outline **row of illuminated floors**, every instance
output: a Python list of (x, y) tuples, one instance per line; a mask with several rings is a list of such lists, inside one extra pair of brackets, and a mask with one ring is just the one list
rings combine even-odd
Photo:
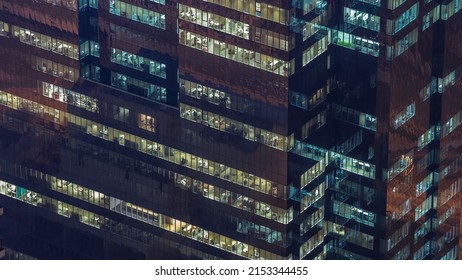
[[(286, 197), (286, 188), (283, 186), (254, 175), (230, 167), (223, 164), (181, 151), (153, 141), (146, 139), (106, 126), (107, 130), (101, 124), (65, 113), (70, 117), (66, 119), (75, 128), (84, 132), (111, 142), (115, 142), (122, 146), (128, 147), (135, 150), (160, 158), (209, 175), (219, 177), (219, 178), (263, 193), (282, 198)], [(103, 134), (99, 133), (103, 130)]]
[(210, 106), (223, 112), (228, 110), (242, 114), (244, 114), (249, 117), (254, 121), (258, 121), (260, 123), (259, 127), (274, 127), (274, 131), (280, 125), (286, 126), (285, 118), (280, 114), (285, 110), (280, 107), (273, 107), (273, 109), (266, 109), (269, 105), (262, 102), (245, 96), (241, 94), (237, 94), (221, 87), (212, 86), (212, 87), (203, 82), (197, 82), (180, 77), (180, 101), (186, 102), (193, 99), (200, 100), (201, 105), (212, 104), (216, 106)]
[(166, 26), (166, 19), (165, 15), (157, 12), (121, 1), (118, 0), (114, 0), (110, 2), (109, 12), (112, 14), (132, 20), (138, 22), (152, 26), (165, 30)]
[(240, 47), (218, 40), (191, 32), (180, 29), (179, 32), (179, 38), (180, 44), (203, 51), (204, 52), (212, 54), (253, 67), (286, 77), (290, 75), (290, 70), (291, 66), (289, 62), (254, 51)]
[[(38, 174), (37, 171), (26, 170), (22, 170), (20, 174), (28, 174), (36, 178), (47, 178), (48, 182), (51, 182), (49, 187), (57, 191), (102, 207), (109, 208), (115, 212), (120, 211), (129, 216), (150, 224), (156, 225), (154, 212), (129, 203), (117, 202), (115, 199), (113, 203), (110, 198), (101, 193), (93, 192), (90, 189), (57, 179), (55, 180), (47, 174)], [(242, 197), (237, 197), (231, 193), (211, 185), (203, 184), (202, 187), (197, 186), (197, 191), (199, 195), (202, 190), (204, 196), (223, 203), (235, 205), (245, 210), (252, 211), (266, 215), (266, 217), (272, 216), (273, 219), (281, 219), (281, 216), (276, 217), (272, 211), (272, 207), (258, 202), (250, 198)], [(259, 225), (246, 225), (243, 220), (244, 227), (237, 226), (237, 231), (254, 237), (276, 245), (284, 238), (281, 234)], [(62, 201), (56, 203), (58, 214), (75, 219), (79, 218), (82, 223), (98, 228), (105, 226), (102, 217), (84, 213), (77, 215), (73, 215), (72, 206), (67, 204)], [(174, 223), (175, 227), (169, 225), (169, 231), (178, 233), (184, 236), (187, 236), (194, 240), (202, 241), (201, 233), (208, 237), (211, 233), (193, 225), (188, 224)], [(22, 200), (28, 203), (35, 204), (43, 202), (43, 196), (32, 191), (27, 192), (21, 189), (18, 190), (16, 185), (16, 188), (10, 187), (7, 192), (8, 196), (13, 197), (21, 196)], [(235, 248), (239, 254), (239, 242), (234, 243), (232, 241), (229, 245), (233, 253)], [(68, 156), (64, 156), (66, 151), (62, 150), (60, 156), (62, 160), (68, 162), (73, 160)], [(216, 239), (209, 240), (202, 243), (205, 243), (217, 246)], [(177, 179), (183, 184), (181, 181), (189, 179), (177, 175)], [(85, 165), (89, 167), (97, 165), (89, 163), (85, 158)], [(188, 180), (194, 184), (201, 184), (201, 182)], [(133, 210), (127, 211), (129, 207), (137, 210), (136, 215)], [(78, 215), (83, 215), (81, 220)], [(80, 146), (74, 144), (70, 146)], [(243, 252), (245, 257), (245, 248)], [(185, 185), (189, 184), (185, 181)]]
[[(178, 174), (176, 180), (179, 187), (187, 188), (192, 190), (196, 193), (201, 194), (205, 197), (222, 202), (247, 211), (255, 213), (258, 215), (285, 223), (291, 220), (291, 210), (287, 214), (283, 209), (278, 209), (260, 202), (253, 202), (253, 199), (219, 188), (214, 187), (208, 184), (189, 178), (189, 177)], [(211, 171), (215, 176), (223, 177), (223, 179), (240, 183), (247, 185), (252, 181), (250, 188), (261, 190), (261, 186), (255, 184), (263, 181), (256, 181), (254, 176), (247, 176), (241, 172), (235, 172), (223, 165), (219, 164), (210, 166), (211, 162), (195, 156), (179, 153), (175, 150), (171, 151), (167, 148), (159, 144), (141, 140), (138, 149), (145, 153), (149, 153), (158, 157), (165, 157), (170, 161), (202, 171), (207, 170)], [(89, 134), (108, 140), (112, 139), (114, 134), (110, 132), (112, 129), (97, 123), (80, 126), (79, 130), (82, 130)], [(41, 105), (33, 103), (29, 101), (27, 108), (35, 108), (33, 112), (41, 112), (38, 108)], [(126, 145), (125, 134), (120, 134), (116, 141), (121, 145)], [(82, 123), (69, 114), (68, 119), (72, 124)], [(9, 105), (13, 107), (17, 106), (23, 108), (21, 101), (16, 101)], [(271, 194), (275, 196), (279, 193), (277, 188), (271, 188)], [(350, 164), (345, 164), (342, 168), (354, 172), (353, 168), (347, 168)], [(336, 155), (341, 164), (343, 155)], [(15, 97), (11, 101), (19, 99)], [(128, 147), (134, 147), (131, 143)], [(128, 139), (127, 142), (132, 140)]]
[(180, 113), (182, 118), (222, 131), (240, 136), (251, 141), (259, 142), (267, 146), (281, 150), (287, 150), (287, 137), (250, 125), (225, 117), (224, 116), (207, 111), (180, 102)]
[[(129, 161), (133, 158), (120, 157), (120, 155), (112, 153), (95, 146), (91, 146), (75, 139), (69, 141), (69, 148), (75, 152), (81, 153), (91, 154), (92, 158), (98, 161), (104, 161), (104, 163), (112, 163), (116, 166), (125, 169), (139, 169), (138, 173), (149, 177), (153, 173), (160, 175), (169, 180), (175, 187), (189, 191), (195, 195), (231, 206), (283, 224), (287, 224), (293, 220), (294, 211), (292, 207), (288, 209), (280, 208), (263, 201), (207, 183), (179, 173), (170, 171), (138, 160), (134, 164), (126, 165), (115, 164)], [(93, 166), (102, 166), (98, 163), (94, 163)], [(120, 174), (123, 174), (123, 170), (120, 170)], [(88, 158), (84, 161), (88, 163)], [(64, 153), (61, 150), (61, 155)], [(95, 151), (97, 148), (98, 152)]]
[(247, 39), (249, 39), (249, 24), (237, 21), (198, 9), (184, 5), (185, 4), (179, 4), (179, 18), (185, 20), (192, 22), (221, 31)]
[(154, 75), (162, 78), (166, 78), (166, 65), (157, 61), (151, 60), (147, 58), (137, 55), (115, 48), (111, 48), (111, 61), (140, 71), (145, 71), (152, 75)]
[[(92, 97), (45, 82), (38, 81), (38, 92), (45, 97), (86, 110), (90, 112), (99, 113), (100, 106), (106, 106), (107, 102), (102, 102), (96, 98)], [(157, 119), (149, 115), (138, 113), (137, 116), (137, 121), (136, 125), (140, 128), (152, 132), (157, 132)], [(114, 105), (108, 105), (113, 108), (112, 118), (126, 123), (131, 111), (129, 109)], [(5, 105), (13, 103), (13, 96), (0, 91), (0, 102)], [(103, 128), (100, 132), (102, 137), (107, 136)]]
[[(57, 179), (47, 174), (46, 178), (50, 180), (49, 187), (55, 191), (63, 193), (67, 195), (110, 210), (117, 213), (154, 226), (165, 230), (221, 249), (246, 258), (261, 259), (281, 259), (281, 257), (264, 250), (251, 245), (205, 229), (194, 225), (150, 210), (116, 198), (73, 184), (65, 189), (57, 184)], [(101, 229), (106, 229), (114, 223), (111, 219), (87, 210), (80, 208), (68, 203), (34, 192), (29, 189), (8, 183), (4, 181), (0, 181), (0, 194), (23, 202), (37, 207), (46, 208), (62, 216), (68, 217), (90, 226)], [(82, 198), (85, 191), (89, 194), (86, 198)], [(72, 183), (64, 182), (68, 185)]]
[[(154, 247), (165, 246), (169, 247), (169, 251), (173, 249), (177, 249), (181, 246), (183, 250), (181, 253), (189, 256), (193, 256), (206, 259), (218, 259), (218, 257), (188, 246), (184, 243), (180, 243), (154, 234), (120, 222), (89, 212), (77, 207), (72, 206), (56, 200), (30, 192), (33, 197), (33, 201), (27, 198), (19, 199), (15, 194), (12, 198), (16, 200), (22, 201), (30, 205), (48, 210), (62, 217), (69, 218), (73, 218), (70, 220), (76, 222), (116, 235), (120, 236), (129, 240), (141, 243), (150, 247)], [(6, 247), (6, 252), (8, 259), (32, 259), (34, 258)], [(9, 184), (7, 188), (14, 189)], [(11, 198), (11, 196), (4, 196)], [(22, 209), (18, 207), (17, 210)], [(55, 220), (57, 217), (53, 217)]]
[(118, 88), (153, 100), (158, 101), (165, 103), (167, 102), (167, 89), (163, 87), (140, 80), (117, 72), (111, 71), (111, 85)]
[[(291, 211), (287, 212), (264, 203), (259, 202), (247, 197), (214, 186), (179, 174), (175, 175), (177, 186), (190, 189), (194, 192), (210, 199), (236, 207), (279, 222), (286, 223), (292, 219)], [(211, 170), (215, 176), (223, 176), (224, 179), (240, 182), (241, 178), (243, 184), (248, 184), (248, 180), (254, 179), (250, 188), (254, 188), (258, 190), (259, 186), (254, 183), (262, 183), (255, 180), (253, 176), (242, 178), (240, 176), (244, 177), (244, 173), (234, 172), (223, 165), (209, 166), (210, 162), (195, 156), (191, 156), (173, 151), (165, 153), (164, 151), (165, 147), (161, 147), (158, 143), (150, 144), (146, 142), (140, 141), (140, 147), (141, 151), (150, 153), (158, 157), (167, 157), (169, 161), (198, 170)], [(79, 130), (83, 130), (87, 133), (109, 141), (113, 135), (108, 131), (112, 128), (105, 127), (100, 124), (81, 125)], [(35, 107), (42, 106), (28, 101), (28, 108), (35, 108), (35, 113), (40, 110)], [(74, 116), (68, 115), (69, 122), (76, 124), (82, 122), (76, 120)], [(126, 138), (118, 136), (117, 141), (120, 145), (125, 145)], [(12, 102), (19, 107), (24, 107), (21, 101)], [(337, 155), (339, 162), (341, 163), (341, 155)], [(349, 170), (352, 168), (347, 168), (348, 164), (342, 167)], [(102, 135), (100, 135), (100, 131), (107, 133)], [(131, 143), (128, 147), (134, 147)], [(272, 190), (277, 192), (277, 188)], [(16, 97), (11, 99), (19, 99)]]
[[(260, 184), (264, 183), (266, 188), (270, 191), (273, 196), (278, 196), (279, 189), (270, 187), (264, 180), (251, 174), (245, 173), (239, 170), (235, 170), (222, 164), (217, 164), (211, 161), (175, 150), (159, 144), (144, 139), (140, 139), (140, 146), (135, 148), (139, 151), (183, 165), (199, 171), (221, 177), (223, 179), (247, 186), (252, 189), (263, 191)], [(281, 223), (288, 224), (293, 218), (293, 212), (292, 208), (287, 210), (269, 204), (204, 182), (190, 178), (181, 174), (172, 172), (172, 177), (175, 177), (176, 185), (181, 188), (188, 189), (195, 193), (207, 198), (238, 208)], [(48, 117), (56, 120), (54, 121), (60, 124), (60, 112), (55, 109), (27, 100), (8, 94), (0, 100), (8, 107), (46, 116), (45, 112), (51, 113)], [(133, 145), (128, 143), (132, 138), (125, 139), (126, 134), (119, 134), (115, 136), (112, 128), (96, 123), (89, 123), (88, 125), (80, 126), (79, 130), (102, 139), (109, 141), (115, 137), (116, 143), (133, 148)], [(82, 124), (79, 117), (66, 113), (69, 117), (68, 122), (75, 124)]]
[[(0, 25), (5, 36), (19, 39), (21, 43), (27, 44), (77, 60), (79, 59), (79, 46), (75, 45), (71, 43), (36, 32), (31, 30), (16, 26), (0, 21)], [(167, 93), (165, 88), (124, 75), (113, 72), (111, 74), (111, 85), (115, 86), (124, 90), (162, 102), (167, 102)], [(111, 48), (111, 61), (129, 67), (163, 78), (166, 78), (166, 65), (162, 63), (139, 56), (117, 49)], [(64, 64), (40, 57), (33, 57), (32, 62), (32, 69), (70, 81), (76, 82), (80, 75), (80, 69)], [(92, 41), (85, 41), (80, 46), (80, 52), (81, 58), (89, 54), (99, 57), (99, 44)], [(95, 74), (99, 77), (99, 67), (96, 67)]]
[[(304, 40), (315, 34), (318, 36), (317, 41), (304, 50), (302, 58), (302, 64), (305, 65), (309, 63), (328, 49), (328, 45), (332, 43), (338, 46), (350, 49), (376, 57), (378, 57), (380, 52), (379, 47), (379, 42), (368, 37), (355, 35), (350, 32), (345, 32), (327, 27), (320, 24), (305, 22), (303, 32)], [(301, 20), (299, 21), (303, 22), (305, 21)]]
[(293, 209), (286, 210), (240, 194), (203, 182), (181, 174), (175, 173), (174, 175), (175, 185), (182, 189), (188, 190), (196, 194), (201, 195), (206, 198), (226, 204), (246, 211), (281, 223), (286, 224), (293, 220)]
[(232, 35), (236, 36), (273, 47), (287, 51), (289, 48), (289, 36), (278, 33), (267, 29), (256, 27), (240, 21), (225, 17), (209, 12), (204, 11), (200, 9), (184, 5), (185, 4), (179, 4), (179, 18), (191, 22), (223, 32)]
[[(27, 29), (6, 23), (0, 21), (0, 25), (2, 28), (2, 35), (8, 37), (12, 36), (15, 39), (19, 39), (21, 43), (30, 45), (53, 53), (62, 55), (75, 60), (79, 60), (79, 50), (78, 46), (66, 41), (55, 38)], [(80, 69), (71, 66), (67, 64), (58, 63), (54, 61), (37, 56), (33, 56), (29, 59), (32, 69), (70, 81), (75, 82), (79, 79), (80, 73), (79, 75)]]
[(4, 22), (0, 21), (0, 35), (8, 37), (12, 36), (12, 38), (19, 39), (21, 43), (27, 44), (39, 48), (55, 53), (60, 54), (73, 59), (78, 60), (79, 58), (79, 50), (78, 46), (69, 42), (49, 36), (39, 33), (29, 29), (17, 26)]
[[(218, 196), (216, 192), (213, 196), (216, 200), (220, 200), (221, 202), (232, 203), (233, 200), (232, 195), (225, 192), (218, 192)], [(95, 196), (97, 199), (100, 195), (89, 195), (85, 195), (85, 189), (82, 187), (79, 191), (79, 187), (74, 187), (73, 185), (72, 189), (72, 193), (76, 193), (81, 196), (90, 197), (95, 201)], [(198, 239), (204, 238), (200, 236), (201, 230), (194, 231), (195, 228), (191, 225), (188, 230), (188, 225), (186, 225), (186, 234), (190, 231), (191, 239), (195, 239), (196, 235)], [(249, 209), (253, 207), (258, 208), (256, 205), (252, 206), (250, 202), (249, 203), (245, 201), (245, 198), (242, 198), (242, 200), (236, 199), (237, 206), (238, 205), (246, 206)], [(97, 220), (93, 221), (92, 219), (86, 219), (81, 221), (84, 223), (87, 223), (94, 226), (98, 226)], [(273, 240), (277, 241), (277, 234), (275, 238), (273, 236), (260, 231), (259, 236), (265, 235), (269, 238), (265, 240)], [(187, 184), (187, 178), (177, 177), (178, 181), (176, 182), (183, 185), (183, 180), (185, 180), (185, 186), (189, 185)], [(210, 192), (211, 188), (209, 188), (205, 192), (205, 188), (201, 188), (196, 186), (197, 190), (206, 193)], [(127, 207), (120, 203), (116, 203), (113, 205), (121, 205), (120, 207), (121, 211), (126, 211)], [(38, 195), (31, 194), (29, 198), (34, 199), (38, 197)], [(194, 181), (190, 180), (192, 183), (191, 187), (194, 191)], [(142, 219), (152, 220), (149, 217), (149, 213), (148, 211), (147, 218)], [(231, 243), (231, 250), (239, 247), (233, 247)], [(16, 99), (15, 104), (19, 104), (18, 99)], [(133, 211), (131, 211), (129, 215), (133, 215)], [(213, 245), (215, 245), (215, 241), (213, 241)], [(111, 205), (110, 200), (109, 201), (109, 205)], [(144, 209), (141, 211), (144, 213)], [(260, 209), (262, 208), (260, 204)], [(118, 209), (120, 208), (114, 208), (114, 209)], [(101, 218), (97, 219), (100, 220)], [(264, 210), (267, 211), (267, 209)]]
[[(319, 162), (306, 171), (301, 177), (301, 185), (304, 186), (308, 184), (325, 171), (325, 167), (332, 164), (341, 170), (356, 174), (366, 178), (372, 179), (376, 179), (376, 166), (367, 162), (356, 159), (343, 154), (330, 151), (326, 151), (322, 152), (322, 148), (311, 145), (303, 145), (306, 143), (301, 143), (296, 146), (290, 152), (319, 161)], [(320, 155), (325, 155), (325, 158), (319, 158)]]
[(5, 101), (4, 105), (13, 109), (29, 112), (41, 116), (49, 116), (55, 123), (62, 124), (67, 123), (70, 127), (105, 140), (110, 142), (114, 142), (137, 151), (151, 155), (154, 157), (178, 164), (193, 170), (216, 177), (259, 192), (282, 198), (287, 198), (287, 186), (273, 182), (269, 180), (214, 161), (172, 148), (166, 145), (119, 130), (69, 113), (60, 111), (54, 108), (4, 92), (2, 92)]
[(233, 96), (226, 92), (216, 89), (200, 84), (183, 79), (180, 78), (180, 92), (188, 96), (198, 99), (204, 100), (212, 104), (218, 105), (223, 108), (232, 109), (238, 111), (236, 107), (237, 101), (235, 97), (234, 103), (232, 99)]
[[(106, 163), (113, 163), (113, 165), (126, 169), (137, 169), (137, 173), (150, 177), (153, 172), (168, 179), (175, 187), (189, 191), (195, 195), (231, 206), (283, 224), (287, 224), (293, 220), (294, 211), (292, 207), (288, 209), (279, 208), (264, 201), (216, 186), (206, 182), (192, 178), (183, 174), (167, 170), (136, 159), (135, 163), (127, 165), (125, 164), (121, 165), (118, 163), (127, 162), (131, 162), (133, 158), (122, 157), (119, 155), (87, 143), (71, 139), (68, 148), (78, 153), (84, 153), (99, 161)], [(102, 166), (95, 163), (94, 166)], [(123, 169), (120, 173), (123, 174)]]

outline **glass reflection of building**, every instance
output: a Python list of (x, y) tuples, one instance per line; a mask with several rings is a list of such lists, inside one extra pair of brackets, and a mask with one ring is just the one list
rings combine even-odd
[(457, 97), (462, 73), (458, 23), (460, 25), (459, 1), (385, 1), (245, 0), (228, 1), (156, 0), (143, 1), (125, 0), (34, 0), (23, 1), (3, 0), (0, 10), (0, 53), (3, 59), (0, 69), (1, 146), (0, 157), (0, 203), (6, 208), (3, 218), (13, 225), (2, 239), (8, 258), (76, 258), (323, 259), (450, 259), (459, 258), (460, 186), (458, 127), (462, 122), (461, 104)]

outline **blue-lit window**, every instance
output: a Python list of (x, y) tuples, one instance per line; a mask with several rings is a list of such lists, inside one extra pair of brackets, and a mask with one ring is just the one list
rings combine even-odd
[(435, 182), (435, 185), (438, 181), (438, 173), (432, 172), (420, 182), (416, 185), (416, 197), (420, 196), (422, 194), (428, 190)]
[(79, 93), (74, 91), (69, 90), (46, 82), (39, 82), (38, 91), (41, 92), (43, 96), (56, 100), (60, 102), (72, 105), (93, 112), (99, 112), (99, 100)]
[(432, 81), (428, 84), (420, 91), (420, 95), (423, 101), (427, 100), (431, 95), (437, 92), (438, 79), (436, 77), (432, 77)]
[(436, 204), (436, 197), (434, 201), (433, 196), (428, 196), (430, 197), (427, 197), (425, 201), (424, 201), (419, 205), (415, 208), (415, 221), (419, 220), (422, 216), (426, 214), (430, 209), (435, 208), (433, 207), (437, 205), (433, 205)]
[(269, 243), (284, 247), (288, 245), (290, 241), (288, 240), (287, 235), (275, 230), (253, 222), (243, 219), (237, 219), (237, 227), (236, 231), (243, 234), (252, 236), (257, 239), (263, 240)]
[(293, 107), (294, 106), (304, 109), (307, 109), (307, 97), (303, 94), (297, 92), (291, 91), (290, 94), (290, 103)]
[(423, 246), (414, 253), (414, 255), (413, 259), (416, 260), (421, 260), (425, 258), (430, 252), (431, 246), (431, 241), (427, 241)]
[(163, 0), (150, 0), (148, 1), (158, 3), (164, 5), (165, 5), (165, 2), (167, 1)]
[(410, 246), (411, 245), (407, 244), (392, 257), (393, 260), (402, 260), (407, 259), (410, 255)]
[(443, 260), (457, 260), (459, 248), (459, 246), (457, 245), (454, 247), (440, 259)]
[(393, 124), (394, 128), (396, 129), (398, 128), (415, 116), (415, 102), (414, 102), (408, 106), (402, 111), (397, 114), (394, 119)]
[(166, 65), (162, 63), (142, 57), (116, 48), (111, 48), (111, 61), (115, 63), (119, 64), (141, 71), (149, 72), (149, 74), (157, 76), (162, 78), (166, 78)]
[(257, 2), (256, 5), (255, 15), (258, 17), (261, 17), (261, 3)]
[(380, 17), (378, 16), (361, 11), (355, 10), (345, 7), (344, 10), (344, 21), (348, 23), (368, 29), (375, 31), (379, 31), (380, 29)]
[(165, 19), (165, 15), (140, 7), (117, 0), (111, 0), (109, 9), (110, 13), (119, 16), (135, 21), (162, 29), (166, 29)]
[(98, 0), (89, 0), (89, 6), (94, 8), (98, 8)]
[(333, 203), (333, 213), (340, 216), (345, 218), (354, 220), (360, 223), (370, 226), (374, 226), (375, 222), (375, 213), (344, 203), (334, 200)]
[(443, 20), (447, 20), (460, 10), (460, 0), (453, 0), (453, 1), (445, 5), (441, 5), (441, 17)]
[(320, 0), (316, 0), (315, 9), (316, 14), (320, 14), (324, 13), (327, 9), (327, 1)]
[(342, 47), (354, 50), (370, 55), (377, 57), (379, 56), (379, 43), (373, 40), (372, 40), (347, 33), (335, 30), (332, 30), (332, 39), (334, 44)]
[(354, 230), (354, 229), (334, 224), (335, 225), (334, 229), (336, 228), (340, 228), (340, 229), (344, 228), (345, 235), (348, 242), (355, 244), (373, 251), (374, 243), (374, 236), (364, 233), (358, 230)]
[(375, 6), (380, 7), (381, 5), (381, 1), (379, 0), (358, 0), (361, 2), (367, 3)]
[(304, 66), (326, 51), (328, 46), (330, 43), (330, 39), (326, 36), (316, 42), (304, 51), (302, 57), (302, 65)]
[(100, 55), (100, 50), (99, 43), (94, 41), (85, 41), (80, 44), (80, 57), (81, 59), (89, 55), (96, 56), (94, 57), (99, 57)]
[(323, 182), (317, 186), (312, 190), (308, 192), (304, 190), (301, 191), (302, 198), (301, 199), (301, 211), (305, 210), (323, 197), (326, 189), (326, 185), (325, 182)]
[(98, 1), (100, 0), (79, 0), (78, 6), (79, 8), (79, 10), (88, 7), (88, 6), (93, 8), (98, 9)]
[(442, 191), (440, 195), (438, 196), (440, 197), (439, 202), (439, 206), (443, 205), (458, 194), (460, 191), (462, 187), (462, 177), (459, 177), (457, 180), (452, 183), (449, 187)]
[(257, 68), (287, 77), (292, 73), (291, 71), (293, 63), (272, 57), (261, 53), (246, 49), (221, 41), (208, 37), (191, 32), (180, 29), (179, 32), (179, 40), (180, 44), (222, 57)]
[(389, 21), (388, 24), (391, 24), (391, 27), (393, 27), (391, 34), (395, 34), (417, 18), (418, 12), (418, 3), (417, 3), (400, 15), (400, 17), (392, 22)]
[(427, 221), (420, 226), (420, 227), (415, 230), (414, 237), (414, 244), (416, 244), (419, 240), (419, 239), (427, 234), (431, 230), (431, 226), (432, 220), (427, 220)]
[(125, 75), (114, 72), (111, 72), (111, 85), (113, 86), (144, 97), (165, 103), (167, 102), (167, 92), (166, 88), (145, 82)]
[(462, 124), (462, 111), (460, 111), (457, 113), (448, 120), (443, 126), (443, 137), (447, 136), (447, 135), (453, 131), (459, 126)]
[(439, 5), (438, 5), (425, 15), (424, 14), (422, 30), (426, 30), (429, 26), (435, 22), (440, 19), (440, 10), (441, 6)]
[(418, 142), (418, 150), (420, 150), (422, 149), (432, 141), (440, 137), (440, 133), (441, 129), (440, 125), (437, 125), (433, 126), (419, 137)]
[(387, 58), (390, 59), (389, 55), (393, 53), (394, 50), (394, 56), (395, 57), (396, 57), (400, 55), (408, 49), (414, 44), (418, 41), (418, 28), (415, 28), (415, 29), (405, 36), (402, 39), (395, 43), (394, 49), (391, 46), (391, 50), (390, 52), (387, 48)]

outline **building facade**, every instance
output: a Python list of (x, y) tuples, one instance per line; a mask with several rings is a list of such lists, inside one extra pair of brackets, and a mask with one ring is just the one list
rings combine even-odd
[(406, 0), (348, 0), (344, 1), (284, 0), (30, 0), (24, 1), (0, 0), (0, 106), (1, 110), (0, 203), (5, 206), (3, 243), (11, 256), (46, 259), (460, 259), (460, 191), (459, 145), (462, 103), (457, 95), (461, 90), (462, 62), (460, 1)]

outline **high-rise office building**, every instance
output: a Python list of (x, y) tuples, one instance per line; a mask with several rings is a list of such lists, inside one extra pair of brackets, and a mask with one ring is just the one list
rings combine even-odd
[(356, 0), (334, 1), (295, 0), (0, 0), (0, 202), (4, 207), (2, 238), (10, 256), (62, 259), (169, 259), (459, 259), (460, 189), (462, 174), (459, 165), (462, 101), (457, 95), (462, 89), (462, 24), (459, 1), (403, 0)]

